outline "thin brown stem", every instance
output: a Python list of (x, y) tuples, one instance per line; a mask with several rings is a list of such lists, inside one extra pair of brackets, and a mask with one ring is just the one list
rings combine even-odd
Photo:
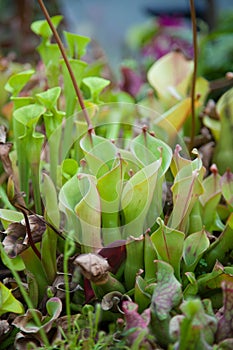
[(40, 261), (41, 259), (41, 254), (37, 248), (33, 240), (33, 239), (32, 235), (29, 221), (26, 211), (21, 208), (22, 209), (20, 209), (24, 216), (25, 223), (26, 227), (26, 231), (28, 235), (28, 240), (30, 245), (32, 249), (39, 259)]
[(85, 107), (84, 101), (80, 90), (76, 80), (74, 74), (67, 56), (64, 47), (56, 29), (51, 20), (51, 18), (44, 4), (43, 0), (38, 0), (38, 2), (45, 17), (48, 23), (56, 41), (59, 47), (61, 53), (66, 65), (68, 70), (75, 90), (79, 103), (84, 115), (89, 130), (92, 130), (92, 126), (90, 118)]
[(196, 14), (194, 0), (190, 0), (190, 8), (191, 12), (192, 28), (193, 41), (194, 59), (194, 67), (192, 79), (191, 92), (191, 114), (192, 118), (191, 131), (189, 148), (190, 154), (193, 148), (195, 135), (196, 122), (195, 117), (195, 89), (197, 73), (197, 60), (198, 56), (197, 47), (197, 39), (196, 18)]

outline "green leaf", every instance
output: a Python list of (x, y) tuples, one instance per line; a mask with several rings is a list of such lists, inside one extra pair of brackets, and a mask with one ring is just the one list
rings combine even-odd
[(228, 170), (227, 170), (225, 174), (223, 175), (221, 180), (222, 190), (222, 194), (230, 208), (233, 209), (233, 173)]
[(5, 86), (5, 89), (13, 95), (14, 97), (18, 95), (19, 93), (27, 83), (35, 72), (33, 69), (31, 69), (26, 71), (20, 72), (11, 76)]
[(159, 260), (155, 261), (157, 272), (157, 281), (152, 298), (151, 309), (152, 313), (155, 313), (158, 319), (162, 321), (168, 318), (170, 312), (174, 307), (178, 306), (182, 298), (182, 290), (181, 285), (175, 277), (174, 275), (174, 271), (171, 265), (166, 262)]
[[(44, 39), (48, 39), (52, 36), (52, 32), (48, 23), (47, 20), (37, 20), (39, 21), (34, 21), (31, 26), (32, 31), (36, 34), (44, 38)], [(63, 18), (62, 16), (58, 15), (56, 16), (51, 17), (51, 20), (56, 29), (56, 27), (57, 27)]]
[[(143, 249), (144, 245), (144, 238), (141, 234), (141, 236), (137, 238), (133, 237), (132, 236), (127, 239), (126, 248), (126, 259), (124, 271), (125, 283), (127, 290), (133, 289), (135, 285), (136, 275), (142, 270), (144, 270), (144, 253)], [(135, 259), (135, 256), (137, 256), (137, 259)]]
[(101, 232), (101, 214), (100, 197), (96, 186), (96, 182), (94, 177), (89, 175), (83, 174), (79, 174), (78, 178), (80, 183), (80, 187), (82, 195), (82, 199), (80, 201), (75, 207), (75, 212), (80, 220), (81, 225), (82, 235), (81, 244), (83, 245), (86, 252), (94, 251), (98, 251), (102, 247)]
[(172, 150), (167, 144), (146, 132), (143, 131), (142, 133), (132, 140), (130, 144), (130, 148), (132, 152), (139, 161), (145, 166), (150, 164), (161, 158), (162, 158), (161, 167), (161, 176), (165, 174), (169, 167), (171, 162), (172, 156)]
[(13, 101), (14, 105), (14, 110), (15, 110), (22, 107), (33, 104), (35, 103), (35, 99), (33, 97), (29, 96), (22, 96), (18, 97), (12, 96), (11, 99)]
[(36, 94), (36, 97), (41, 104), (48, 109), (51, 110), (56, 107), (57, 102), (61, 92), (61, 88), (59, 87), (53, 87), (55, 88), (51, 88), (41, 93)]
[(189, 283), (186, 287), (183, 293), (184, 299), (186, 300), (191, 297), (196, 296), (198, 292), (198, 286), (197, 281), (193, 272), (186, 272), (185, 275), (187, 278), (189, 282)]
[[(42, 241), (41, 250), (42, 262), (50, 283), (53, 283), (55, 277), (57, 272), (57, 262), (56, 258), (57, 248), (57, 234), (49, 226), (43, 234)], [(57, 196), (56, 190), (54, 185), (52, 181), (48, 175), (44, 174), (43, 178), (43, 182), (41, 188), (46, 216), (46, 220), (54, 226), (59, 229), (60, 219), (60, 214), (58, 209)]]
[[(26, 270), (28, 271), (28, 275), (29, 283), (28, 282), (29, 290), (29, 295), (35, 307), (40, 303), (43, 297), (49, 283), (41, 261), (34, 252), (30, 246), (28, 249), (22, 252), (20, 256), (21, 256), (25, 265)], [(37, 244), (37, 248), (39, 248), (38, 246)]]
[(204, 193), (200, 196), (200, 200), (202, 207), (202, 213), (203, 223), (207, 231), (211, 232), (217, 229), (223, 230), (224, 226), (222, 225), (219, 227), (219, 221), (220, 221), (219, 217), (217, 213), (217, 207), (220, 201), (221, 197), (222, 190), (220, 182), (221, 178), (221, 177), (217, 172), (213, 171), (211, 175), (204, 179), (203, 183), (202, 184), (204, 188)]
[(212, 301), (213, 307), (218, 308), (222, 307), (222, 294), (220, 290), (223, 282), (228, 284), (229, 283), (233, 284), (233, 275), (223, 268), (225, 267), (218, 262), (216, 262), (216, 263), (213, 270), (209, 273), (204, 273), (206, 274), (200, 276), (197, 280), (198, 284), (198, 292), (200, 296), (204, 297), (208, 297)]
[(95, 77), (91, 76), (93, 77), (88, 77), (84, 78), (82, 82), (89, 88), (91, 97), (90, 96), (90, 100), (94, 103), (99, 104), (101, 101), (99, 97), (99, 96), (103, 89), (109, 85), (110, 83), (110, 81), (106, 79), (99, 77)]
[(205, 310), (200, 300), (197, 299), (185, 301), (180, 307), (184, 315), (175, 317), (171, 320), (170, 325), (170, 330), (174, 338), (178, 340), (175, 344), (175, 347), (179, 348), (180, 350), (184, 350), (188, 349), (193, 350), (208, 350), (214, 341), (214, 337), (217, 327), (217, 320), (213, 313), (209, 314)]
[(175, 178), (177, 174), (182, 168), (191, 163), (191, 160), (187, 159), (180, 155), (181, 150), (182, 152), (182, 148), (179, 144), (177, 145), (176, 145), (173, 156), (170, 168), (171, 168), (172, 173)]
[(139, 312), (141, 312), (147, 308), (150, 305), (151, 301), (151, 294), (147, 291), (148, 283), (139, 275), (137, 276), (136, 277), (135, 285), (134, 298), (135, 302), (138, 306), (139, 308)]
[(46, 67), (46, 74), (48, 81), (49, 86), (55, 86), (59, 84), (59, 77), (60, 71), (59, 67), (58, 62), (61, 56), (61, 55), (58, 44), (51, 44), (49, 41), (43, 40), (37, 49), (42, 60)]
[(203, 220), (201, 208), (201, 205), (199, 201), (196, 201), (190, 213), (189, 217), (188, 234), (189, 234), (201, 231), (203, 227)]
[(90, 38), (88, 37), (79, 35), (65, 31), (63, 33), (68, 45), (68, 57), (71, 58), (75, 58), (79, 59), (86, 54), (86, 47), (90, 41)]
[(209, 249), (205, 252), (204, 257), (208, 265), (208, 268), (212, 269), (215, 263), (217, 259), (219, 261), (224, 265), (226, 265), (229, 263), (229, 259), (231, 259), (231, 256), (233, 248), (233, 242), (232, 238), (233, 230), (233, 212), (229, 217), (226, 223), (226, 227), (225, 228), (219, 237), (210, 245)]
[(14, 112), (13, 116), (17, 121), (23, 125), (28, 128), (35, 128), (35, 126), (41, 116), (45, 111), (45, 109), (44, 107), (37, 104), (30, 105), (26, 106), (25, 106), (18, 109)]
[(117, 162), (116, 166), (114, 167), (97, 180), (97, 189), (99, 193), (101, 202), (101, 216), (102, 236), (104, 245), (106, 245), (117, 240), (121, 240), (120, 224), (120, 220), (119, 215), (121, 195), (123, 186), (124, 175), (127, 163), (120, 158)]
[(184, 243), (184, 248), (183, 255), (184, 261), (186, 265), (186, 270), (190, 272), (190, 271), (194, 271), (195, 268), (200, 259), (209, 246), (209, 240), (204, 230), (202, 231), (190, 234), (185, 240)]
[(26, 196), (26, 204), (28, 200), (29, 190), (29, 182), (30, 170), (33, 169), (33, 179), (35, 187), (36, 192), (36, 201), (39, 214), (41, 212), (40, 203), (38, 184), (38, 180), (39, 172), (37, 167), (40, 161), (40, 156), (41, 148), (43, 141), (44, 135), (35, 132), (36, 126), (40, 118), (45, 111), (45, 108), (39, 105), (35, 104), (31, 104), (17, 109), (13, 114), (13, 129), (14, 135), (16, 142), (17, 158), (19, 170), (20, 185), (20, 189), (25, 192)]
[(200, 158), (196, 158), (195, 160), (191, 162), (187, 165), (181, 168), (181, 169), (177, 174), (175, 178), (174, 183), (171, 189), (173, 193), (173, 202), (174, 204), (172, 213), (169, 219), (168, 226), (172, 227), (184, 232), (187, 228), (188, 218), (189, 220), (189, 215), (197, 199), (203, 192), (203, 187), (201, 182), (204, 172)]
[(170, 228), (164, 225), (164, 223), (161, 218), (157, 218), (157, 223), (159, 224), (159, 228), (151, 235), (151, 240), (155, 248), (158, 258), (168, 263), (174, 268), (175, 274), (178, 279), (180, 278), (180, 263), (182, 256), (184, 241), (185, 236), (183, 232)]
[(5, 230), (9, 225), (11, 223), (15, 222), (19, 222), (24, 219), (23, 213), (12, 210), (4, 209), (0, 209), (0, 219)]
[(80, 143), (81, 148), (83, 151), (87, 165), (93, 175), (94, 175), (98, 178), (105, 174), (111, 169), (117, 155), (118, 151), (115, 145), (109, 140), (99, 136), (92, 134), (87, 133), (81, 140)]
[(46, 308), (48, 312), (49, 315), (52, 316), (52, 319), (57, 319), (60, 314), (62, 311), (62, 303), (60, 299), (56, 297), (53, 297), (48, 300), (46, 304)]
[(157, 256), (156, 250), (152, 241), (152, 239), (148, 232), (146, 232), (144, 236), (144, 264), (145, 274), (144, 278), (146, 282), (150, 283), (150, 282), (155, 280), (156, 272), (155, 264), (154, 263), (153, 264), (154, 260), (158, 259), (158, 254)]
[(203, 119), (203, 123), (206, 127), (210, 129), (216, 141), (218, 141), (220, 136), (221, 124), (222, 123), (218, 120), (211, 118), (208, 116), (204, 116)]
[(75, 212), (75, 206), (81, 201), (82, 197), (82, 193), (80, 189), (80, 181), (79, 181), (77, 176), (75, 175), (63, 185), (59, 193), (59, 207), (62, 212), (66, 215), (66, 230), (69, 232), (73, 232), (73, 239), (78, 242), (80, 243), (82, 238), (81, 234), (81, 230), (80, 221)]
[(78, 170), (78, 164), (76, 160), (74, 159), (64, 159), (62, 163), (61, 168), (63, 180), (62, 182), (63, 184), (72, 177), (76, 174), (77, 174)]
[[(156, 183), (158, 178), (158, 174), (161, 164), (161, 158), (138, 171), (126, 184), (123, 189), (121, 202), (121, 206), (124, 217), (123, 237), (127, 237), (131, 235), (138, 237), (148, 229), (146, 219), (151, 203), (154, 194)], [(154, 222), (156, 219), (154, 217)]]
[(0, 316), (8, 312), (19, 313), (24, 313), (24, 308), (21, 302), (20, 302), (13, 296), (11, 292), (4, 284), (0, 282)]
[(221, 120), (221, 128), (218, 142), (215, 149), (214, 154), (213, 161), (216, 163), (220, 173), (224, 173), (228, 167), (233, 172), (233, 140), (232, 136), (233, 118), (233, 88), (232, 88), (225, 93), (224, 93), (218, 101), (216, 108)]
[[(62, 71), (64, 82), (64, 93), (66, 104), (66, 113), (67, 117), (69, 117), (74, 113), (76, 104), (77, 104), (77, 98), (71, 78), (69, 72), (65, 63), (63, 59), (61, 61)], [(75, 59), (69, 59), (69, 62), (74, 74), (77, 84), (80, 85), (81, 81), (82, 81), (85, 69), (86, 69), (87, 63), (83, 61)], [(67, 137), (69, 138), (71, 133), (70, 131)]]

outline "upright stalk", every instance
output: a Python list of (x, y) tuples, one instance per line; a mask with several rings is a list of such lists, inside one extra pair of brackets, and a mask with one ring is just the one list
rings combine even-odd
[(92, 130), (92, 126), (90, 118), (85, 107), (84, 101), (82, 95), (75, 78), (74, 74), (67, 56), (64, 47), (56, 29), (51, 20), (51, 18), (44, 4), (43, 0), (38, 0), (38, 2), (45, 17), (48, 23), (58, 45), (68, 70), (75, 90), (79, 103), (84, 115), (88, 128), (88, 130)]
[(191, 117), (192, 115), (191, 131), (189, 148), (190, 154), (192, 150), (194, 145), (195, 131), (196, 126), (195, 113), (195, 89), (197, 73), (197, 60), (198, 56), (197, 47), (197, 39), (196, 18), (196, 14), (194, 0), (190, 0), (190, 8), (191, 12), (192, 28), (193, 43), (194, 57), (194, 67), (192, 79), (191, 92)]

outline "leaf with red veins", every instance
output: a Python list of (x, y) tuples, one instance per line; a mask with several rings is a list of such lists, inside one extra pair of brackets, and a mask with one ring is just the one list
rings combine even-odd
[[(223, 297), (223, 312), (218, 321), (218, 327), (216, 335), (218, 342), (228, 338), (233, 338), (233, 283), (228, 283), (224, 282), (222, 283)], [(218, 313), (216, 316), (218, 317)]]
[(136, 328), (134, 332), (128, 335), (128, 339), (130, 344), (133, 344), (134, 342), (142, 331), (145, 330), (149, 332), (148, 326), (150, 322), (150, 309), (147, 309), (141, 314), (138, 313), (138, 306), (137, 304), (130, 301), (124, 301), (122, 305), (122, 309), (125, 314), (126, 327), (124, 328), (127, 330), (134, 328)]
[(180, 282), (176, 279), (174, 275), (174, 271), (171, 265), (163, 261), (156, 260), (157, 276), (157, 281), (152, 298), (152, 302), (151, 307), (152, 313), (155, 313), (159, 320), (165, 320), (169, 316), (169, 312), (171, 311), (173, 307), (178, 306), (182, 298), (182, 291)]

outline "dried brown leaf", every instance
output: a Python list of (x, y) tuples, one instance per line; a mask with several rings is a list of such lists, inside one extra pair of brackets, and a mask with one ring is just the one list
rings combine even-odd
[[(24, 219), (20, 222), (11, 223), (7, 229), (4, 233), (8, 235), (5, 238), (2, 243), (5, 248), (5, 250), (9, 256), (9, 257), (14, 258), (28, 248), (29, 244), (28, 237)], [(39, 219), (41, 218), (36, 215), (30, 215), (28, 218), (34, 243), (40, 242), (43, 234), (46, 229), (46, 226), (44, 222)]]
[(16, 335), (14, 345), (16, 350), (22, 350), (29, 349), (29, 350), (38, 348), (42, 345), (43, 345), (39, 339), (35, 339), (37, 338), (33, 335), (29, 334), (23, 334), (22, 332), (18, 332)]
[(5, 143), (6, 141), (6, 129), (4, 125), (0, 125), (0, 143)]
[(87, 254), (82, 254), (77, 257), (74, 262), (74, 264), (78, 265), (81, 270), (82, 274), (89, 280), (90, 280), (95, 283), (101, 283), (107, 280), (108, 276), (108, 272), (110, 269), (110, 267), (106, 259), (101, 256), (97, 254), (91, 253)]
[[(46, 229), (46, 225), (42, 219), (44, 218), (38, 215), (30, 215), (28, 216), (30, 228), (32, 236), (34, 243), (40, 242), (42, 238), (42, 236)], [(24, 242), (24, 244), (28, 244), (28, 236), (26, 232), (26, 234)], [(25, 220), (22, 220), (21, 222), (24, 226), (25, 224)]]
[(14, 258), (15, 257), (21, 253), (26, 249), (28, 248), (28, 245), (24, 244), (24, 241), (26, 233), (26, 227), (22, 224), (18, 222), (16, 222), (10, 224), (5, 232), (7, 235), (4, 239), (2, 243), (6, 252), (10, 258)]
[(7, 320), (0, 320), (0, 340), (1, 342), (1, 337), (5, 335), (10, 329), (10, 326)]
[[(9, 154), (12, 148), (12, 143), (0, 143), (0, 158), (2, 162), (3, 166), (3, 167), (7, 175), (9, 176), (13, 174), (12, 164), (10, 159)], [(2, 136), (0, 133), (0, 138), (2, 138)]]

